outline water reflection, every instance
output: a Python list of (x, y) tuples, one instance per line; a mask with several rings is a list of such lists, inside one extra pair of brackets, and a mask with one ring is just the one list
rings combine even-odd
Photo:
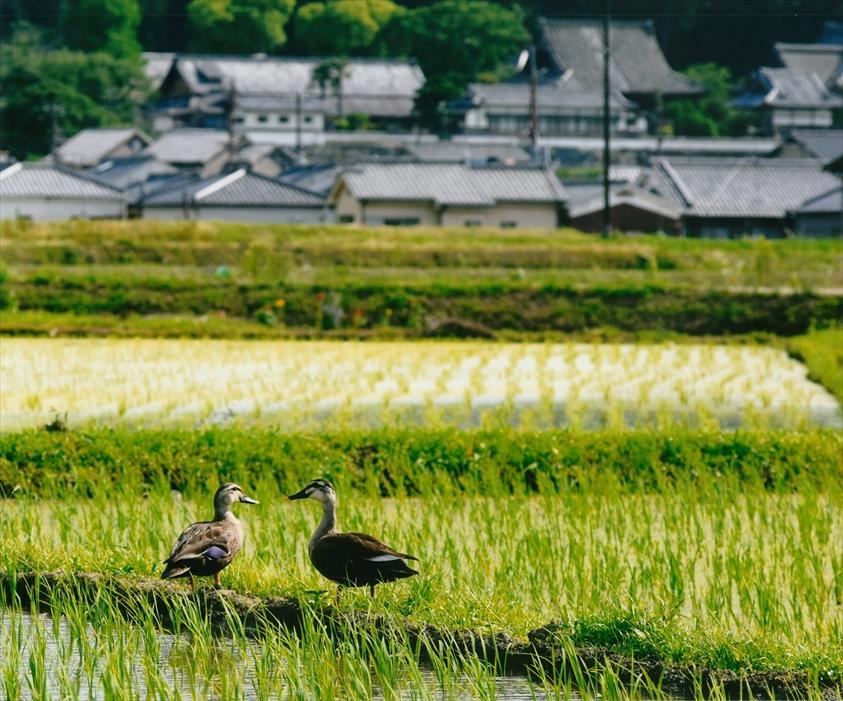
[[(81, 701), (104, 701), (112, 699), (237, 699), (261, 701), (272, 699), (322, 699), (318, 684), (306, 691), (283, 686), (282, 679), (287, 678), (285, 661), (271, 660), (281, 668), (269, 668), (259, 641), (245, 641), (245, 648), (231, 639), (192, 637), (130, 627), (103, 632), (89, 625), (48, 616), (5, 610), (0, 613), (0, 697), (11, 699), (70, 699)], [(545, 690), (522, 677), (495, 677), (484, 672), (450, 677), (437, 675), (433, 669), (421, 667), (397, 688), (385, 689), (373, 683), (352, 696), (386, 701), (426, 699), (446, 700), (497, 699), (508, 701), (544, 701), (578, 698), (570, 689)], [(331, 690), (332, 698), (351, 698)]]

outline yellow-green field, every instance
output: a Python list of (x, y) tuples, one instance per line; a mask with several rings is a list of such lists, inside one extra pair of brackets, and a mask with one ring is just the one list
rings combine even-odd
[(735, 427), (741, 425), (781, 426), (840, 425), (839, 407), (828, 391), (806, 379), (806, 369), (779, 350), (756, 346), (584, 344), (502, 344), (446, 342), (407, 343), (24, 339), (4, 338), (0, 363), (4, 384), (0, 406), (4, 431), (46, 424), (54, 415), (66, 416), (70, 425), (123, 423), (131, 425), (207, 425), (234, 421), (266, 423), (283, 427), (373, 425), (407, 422), (415, 424), (471, 426), (509, 424), (535, 428), (563, 425), (615, 427), (682, 424)]

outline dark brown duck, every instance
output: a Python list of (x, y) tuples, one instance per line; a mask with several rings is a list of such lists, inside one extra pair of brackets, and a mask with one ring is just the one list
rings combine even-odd
[(362, 533), (337, 531), (336, 514), (337, 497), (334, 488), (328, 480), (318, 479), (311, 482), (299, 492), (288, 497), (292, 500), (313, 498), (323, 505), (323, 515), (309, 542), (309, 556), (314, 567), (325, 577), (343, 587), (355, 587), (368, 586), (373, 597), (375, 585), (419, 574), (407, 565), (406, 560), (418, 560), (414, 556), (396, 551), (373, 536)]
[(190, 577), (191, 587), (195, 592), (194, 576), (213, 576), (216, 586), (220, 585), (219, 573), (233, 561), (242, 546), (243, 538), (242, 525), (232, 512), (230, 507), (236, 502), (258, 505), (258, 501), (245, 495), (239, 485), (228, 483), (219, 487), (214, 497), (214, 520), (207, 522), (200, 522), (192, 524), (181, 533), (165, 563), (166, 567), (161, 577), (167, 579)]

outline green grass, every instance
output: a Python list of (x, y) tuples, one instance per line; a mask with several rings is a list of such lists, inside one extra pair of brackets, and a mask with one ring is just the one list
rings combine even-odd
[[(79, 324), (57, 322), (51, 327), (81, 333), (105, 330), (197, 334), (193, 324), (172, 321), (172, 317), (197, 318), (209, 336), (265, 337), (257, 324), (299, 333), (400, 334), (411, 337), (428, 334), (445, 318), (467, 320), (495, 333), (577, 333), (610, 326), (624, 333), (661, 332), (701, 335), (770, 332), (789, 336), (827, 325), (843, 315), (839, 282), (843, 267), (843, 244), (837, 241), (715, 241), (668, 239), (655, 236), (618, 237), (605, 241), (567, 229), (559, 231), (474, 229), (361, 229), (344, 227), (138, 221), (134, 222), (65, 222), (30, 227), (4, 221), (0, 253), (0, 308), (5, 309), (0, 331), (42, 333), (46, 327), (19, 312), (79, 316)], [(206, 322), (222, 313), (237, 322)], [(107, 322), (94, 327), (85, 319), (106, 316)]]
[(843, 328), (810, 331), (807, 335), (788, 339), (786, 346), (790, 353), (809, 368), (809, 378), (823, 385), (843, 403)]
[[(340, 520), (345, 529), (370, 531), (421, 558), (422, 576), (382, 588), (373, 610), (382, 615), (454, 629), (503, 630), (518, 636), (553, 619), (562, 622), (558, 634), (578, 645), (600, 644), (614, 651), (744, 672), (785, 668), (835, 676), (843, 673), (843, 658), (838, 644), (843, 628), (840, 610), (843, 514), (840, 486), (788, 493), (726, 478), (697, 484), (690, 482), (664, 493), (560, 491), (557, 495), (370, 498), (352, 489), (341, 490)], [(4, 506), (0, 523), (6, 536), (0, 559), (1, 570), (91, 571), (117, 575), (155, 576), (175, 536), (188, 522), (208, 516), (209, 496), (176, 498), (157, 488), (146, 493), (122, 491), (92, 499), (18, 499)], [(226, 586), (243, 592), (308, 598), (313, 590), (331, 590), (307, 562), (306, 542), (318, 518), (317, 505), (283, 502), (281, 491), (264, 482), (248, 489), (263, 501), (260, 507), (239, 509), (248, 533), (246, 553), (223, 577)], [(369, 611), (365, 595), (348, 592), (345, 606)]]
[(838, 483), (843, 467), (843, 433), (836, 431), (746, 431), (728, 432), (683, 430), (643, 431), (549, 431), (426, 429), (419, 428), (287, 434), (268, 428), (230, 428), (134, 431), (122, 427), (60, 433), (37, 430), (0, 434), (0, 494), (8, 496), (16, 488), (29, 498), (106, 497), (124, 490), (129, 494), (176, 489), (189, 495), (203, 495), (217, 483), (231, 479), (273, 494), (290, 493), (317, 474), (329, 477), (343, 490), (373, 496), (496, 496), (570, 493), (662, 493), (683, 486), (713, 483), (783, 491), (826, 490)]
[[(305, 545), (318, 517), (318, 504), (283, 500), (314, 476), (330, 476), (339, 491), (342, 528), (370, 532), (421, 558), (421, 576), (381, 587), (374, 603), (362, 592), (344, 593), (342, 610), (453, 630), (503, 631), (522, 639), (528, 631), (554, 620), (554, 639), (573, 647), (600, 646), (617, 653), (745, 674), (786, 670), (833, 684), (843, 673), (843, 578), (843, 432), (545, 432), (541, 433), (424, 431), (287, 435), (265, 430), (129, 431), (116, 429), (76, 433), (32, 431), (0, 436), (0, 484), (15, 496), (0, 509), (0, 571), (99, 572), (109, 576), (156, 577), (175, 537), (189, 522), (209, 516), (211, 493), (221, 480), (237, 479), (262, 505), (237, 509), (248, 533), (244, 553), (223, 575), (224, 585), (241, 592), (294, 598), (304, 603), (331, 597), (332, 588), (310, 566)], [(309, 667), (300, 684), (325, 684), (348, 695), (350, 668), (374, 669), (387, 661), (347, 640), (330, 662), (320, 650), (337, 645), (321, 635), (296, 639), (280, 634), (261, 644), (262, 658), (279, 670), (289, 670), (284, 661), (311, 656), (326, 668), (322, 677)], [(122, 658), (108, 649), (100, 653), (105, 670), (143, 653), (159, 625), (148, 607), (121, 621), (105, 597), (93, 611), (70, 596), (68, 617), (97, 618), (111, 638), (125, 639)], [(400, 661), (389, 683), (414, 688), (418, 665), (406, 640), (381, 640), (388, 658)], [(488, 684), (493, 672), (469, 656), (435, 661), (456, 684)], [(172, 673), (204, 684), (205, 646)], [(210, 635), (209, 623), (179, 608), (174, 615), (200, 642)], [(237, 663), (225, 683), (252, 684), (264, 676)], [(0, 654), (15, 667), (14, 635), (0, 634)], [(609, 698), (625, 697), (624, 685), (603, 674), (601, 683), (619, 684)], [(235, 659), (256, 659), (245, 641)], [(570, 677), (556, 681), (569, 691), (574, 682)], [(273, 683), (297, 687), (283, 675)]]

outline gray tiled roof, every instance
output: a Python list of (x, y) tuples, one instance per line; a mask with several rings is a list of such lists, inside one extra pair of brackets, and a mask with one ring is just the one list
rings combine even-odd
[[(680, 220), (684, 207), (671, 200), (648, 191), (631, 183), (613, 183), (610, 187), (610, 208), (623, 204), (632, 206), (638, 209), (656, 213), (669, 219)], [(568, 208), (569, 216), (576, 218), (597, 212), (603, 211), (603, 189), (602, 184), (565, 184), (570, 197)]]
[(654, 161), (655, 169), (663, 194), (686, 208), (689, 216), (707, 217), (783, 218), (788, 210), (799, 206), (808, 199), (824, 193), (838, 186), (838, 178), (822, 170), (820, 162), (810, 159), (777, 159), (661, 158)]
[(224, 206), (243, 207), (322, 207), (326, 204), (324, 199), (316, 194), (290, 184), (240, 169), (234, 172), (188, 182), (182, 182), (176, 187), (164, 187), (143, 199), (143, 205), (149, 207), (181, 207), (186, 201), (206, 207)]
[(523, 148), (514, 145), (493, 143), (455, 143), (448, 141), (439, 142), (407, 144), (404, 148), (413, 158), (423, 162), (467, 162), (485, 163), (491, 161), (512, 164), (529, 162), (532, 158)]
[(171, 52), (143, 52), (142, 57), (144, 60), (144, 73), (150, 83), (153, 90), (157, 90), (160, 86), (170, 69), (176, 54)]
[[(321, 99), (322, 90), (313, 79), (313, 71), (325, 59), (276, 57), (263, 58), (213, 55), (185, 55), (178, 56), (175, 65), (192, 92), (198, 94), (235, 88), (239, 100), (254, 97), (280, 97), (292, 103), (297, 92), (304, 95), (306, 100)], [(344, 113), (363, 112), (379, 115), (405, 115), (411, 112), (415, 95), (424, 82), (424, 74), (414, 62), (396, 59), (350, 59), (345, 67), (342, 88)], [(326, 86), (324, 101), (319, 103), (320, 109), (335, 110), (336, 102), (331, 86)]]
[(281, 181), (297, 186), (326, 197), (335, 184), (340, 171), (339, 167), (333, 164), (325, 164), (323, 165), (316, 165), (294, 166), (284, 171), (280, 178)]
[[(594, 89), (583, 89), (573, 80), (542, 85), (537, 90), (537, 105), (542, 114), (555, 113), (565, 113), (574, 110), (602, 110), (603, 104), (602, 90)], [(469, 92), (476, 104), (485, 106), (487, 110), (515, 110), (522, 113), (529, 110), (529, 85), (525, 83), (506, 83), (488, 84), (477, 83), (469, 85)], [(610, 104), (613, 109), (631, 106), (629, 101), (615, 91), (610, 99)]]
[[(414, 94), (378, 95), (353, 95), (343, 94), (341, 103), (329, 88), (324, 98), (318, 94), (303, 96), (301, 103), (301, 109), (303, 113), (316, 112), (338, 117), (341, 106), (343, 115), (360, 113), (383, 117), (394, 116), (407, 116), (412, 113), (414, 106)], [(293, 111), (297, 108), (295, 95), (272, 95), (238, 94), (236, 98), (236, 106), (243, 111)]]
[(66, 167), (39, 163), (18, 163), (0, 172), (0, 197), (7, 198), (70, 199), (83, 199), (121, 201), (125, 199), (122, 193), (116, 189), (95, 181)]
[(87, 167), (96, 165), (104, 159), (115, 149), (135, 138), (140, 142), (141, 146), (138, 150), (153, 140), (138, 129), (132, 128), (91, 128), (80, 131), (61, 145), (58, 150), (58, 155), (61, 162), (72, 167)]
[(838, 187), (830, 191), (810, 199), (806, 201), (792, 211), (798, 214), (831, 214), (843, 212), (843, 187)]
[(471, 167), (460, 164), (400, 164), (367, 164), (346, 172), (342, 177), (353, 196), (362, 200), (431, 201), (441, 205), (491, 206), (498, 202), (562, 202), (566, 200), (564, 188), (551, 171), (537, 168), (501, 167)]
[(187, 128), (174, 130), (164, 134), (144, 150), (144, 154), (151, 155), (162, 161), (173, 164), (204, 164), (211, 160), (228, 147), (230, 136), (228, 132), (224, 130)]
[[(657, 41), (651, 21), (613, 21), (610, 30), (611, 53), (610, 78), (612, 86), (626, 94), (633, 93), (690, 94), (701, 92), (689, 79), (673, 70), (668, 64)], [(573, 76), (583, 87), (596, 89), (602, 86), (603, 63), (602, 46), (602, 26), (599, 20), (566, 19), (560, 20), (543, 18), (540, 22), (543, 44), (560, 72), (573, 70)]]
[(832, 162), (843, 154), (843, 130), (823, 129), (795, 129), (790, 131), (790, 136), (805, 147), (825, 164)]
[(824, 84), (829, 85), (843, 62), (843, 44), (811, 44), (775, 43), (775, 51), (782, 64), (789, 69), (799, 72), (815, 72)]
[(773, 68), (765, 67), (759, 71), (770, 87), (770, 91), (764, 98), (765, 104), (781, 107), (820, 107), (835, 108), (843, 106), (843, 98), (831, 94), (817, 74), (813, 72), (802, 72), (786, 68)]
[(150, 176), (177, 173), (177, 169), (151, 156), (147, 155), (111, 159), (85, 171), (87, 175), (96, 180), (112, 187), (122, 189), (147, 180)]

